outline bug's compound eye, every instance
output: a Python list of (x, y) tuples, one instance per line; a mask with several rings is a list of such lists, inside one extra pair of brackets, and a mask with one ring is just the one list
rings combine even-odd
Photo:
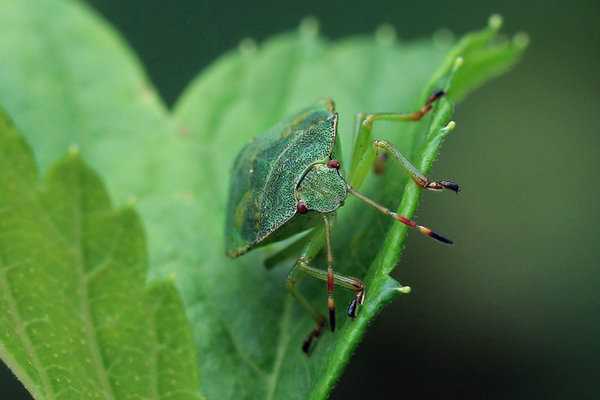
[(332, 159), (327, 162), (327, 167), (338, 170), (340, 167), (340, 163), (338, 160)]
[(297, 204), (297, 212), (301, 214), (304, 214), (308, 212), (309, 210), (305, 202), (300, 200)]

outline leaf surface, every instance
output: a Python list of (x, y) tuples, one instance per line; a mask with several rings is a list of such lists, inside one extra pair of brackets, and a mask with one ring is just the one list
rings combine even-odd
[[(43, 1), (62, 18), (44, 20), (49, 26), (43, 33), (11, 27), (30, 42), (42, 48), (72, 46), (70, 51), (41, 52), (18, 49), (0, 35), (0, 50), (14, 55), (6, 65), (0, 65), (0, 97), (20, 126), (28, 127), (30, 141), (40, 153), (43, 167), (70, 143), (77, 143), (85, 156), (108, 182), (110, 192), (119, 200), (135, 194), (148, 234), (151, 276), (174, 276), (194, 331), (203, 391), (209, 398), (321, 399), (327, 396), (364, 332), (368, 323), (402, 288), (387, 275), (399, 259), (407, 230), (350, 199), (340, 213), (333, 237), (338, 271), (363, 277), (368, 285), (367, 300), (356, 322), (347, 321), (340, 312), (339, 331), (322, 336), (312, 357), (305, 357), (299, 347), (312, 326), (311, 320), (286, 292), (285, 281), (290, 262), (268, 272), (261, 264), (278, 246), (256, 251), (233, 261), (224, 257), (223, 230), (229, 171), (236, 154), (246, 142), (285, 116), (324, 96), (333, 96), (340, 114), (339, 138), (345, 156), (351, 155), (354, 113), (361, 112), (417, 110), (432, 91), (446, 86), (451, 95), (437, 106), (432, 114), (418, 124), (378, 124), (374, 136), (392, 141), (427, 173), (448, 131), (441, 129), (450, 121), (453, 102), (461, 99), (470, 91), (514, 64), (524, 49), (524, 42), (497, 39), (498, 22), (457, 42), (429, 39), (412, 42), (397, 41), (385, 28), (373, 36), (359, 36), (333, 43), (320, 37), (313, 21), (307, 20), (299, 31), (277, 36), (257, 46), (249, 41), (219, 59), (191, 83), (170, 114), (164, 109), (133, 56), (106, 25), (86, 9), (70, 2)], [(384, 177), (368, 177), (362, 190), (370, 196), (411, 216), (417, 206), (419, 192), (391, 162)], [(45, 8), (10, 0), (12, 15), (31, 25)], [(325, 285), (305, 280), (301, 289), (316, 306), (325, 310)], [(36, 106), (38, 101), (32, 92), (49, 103), (59, 102), (62, 93), (69, 93), (69, 108), (54, 107), (51, 114)], [(47, 134), (41, 121), (62, 141), (46, 147)], [(464, 64), (448, 83), (456, 57), (463, 56)], [(340, 310), (350, 299), (340, 289), (336, 293)], [(53, 69), (33, 68), (43, 62), (58, 66)], [(51, 84), (58, 88), (54, 91), (38, 89)], [(0, 16), (0, 27), (12, 23)], [(79, 38), (74, 44), (68, 40), (74, 35)], [(343, 165), (350, 165), (346, 156)]]
[(144, 234), (140, 219), (131, 207), (118, 211), (113, 210), (104, 187), (95, 173), (82, 162), (76, 150), (50, 168), (43, 182), (39, 181), (31, 151), (4, 114), (0, 114), (0, 295), (0, 355), (36, 399), (120, 399), (143, 398), (168, 399), (199, 399), (197, 370), (191, 335), (180, 299), (172, 282), (158, 282), (146, 289), (147, 252)]

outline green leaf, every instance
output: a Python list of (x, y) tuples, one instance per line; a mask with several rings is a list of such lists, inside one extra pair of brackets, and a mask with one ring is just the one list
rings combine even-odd
[(147, 289), (145, 285), (147, 270), (147, 250), (141, 221), (131, 206), (119, 211), (113, 210), (105, 190), (97, 175), (82, 162), (77, 150), (72, 150), (68, 156), (51, 167), (43, 182), (38, 182), (36, 167), (30, 149), (5, 116), (0, 112), (0, 275), (0, 355), (36, 399), (108, 398), (199, 399), (197, 370), (191, 335), (180, 299), (172, 283), (160, 282)]
[[(523, 49), (522, 45), (504, 41), (494, 44), (498, 25), (492, 25), (482, 32), (464, 40), (451, 50), (442, 44), (427, 41), (414, 44), (393, 43), (385, 38), (354, 38), (338, 43), (330, 43), (319, 38), (306, 26), (297, 34), (280, 36), (267, 42), (258, 49), (229, 54), (201, 76), (186, 92), (175, 108), (175, 116), (209, 151), (199, 164), (206, 170), (198, 194), (201, 204), (209, 204), (209, 214), (202, 219), (219, 217), (220, 227), (228, 179), (226, 170), (222, 168), (255, 133), (264, 130), (284, 115), (300, 108), (307, 101), (325, 93), (334, 98), (341, 116), (339, 136), (348, 155), (352, 134), (352, 118), (356, 112), (396, 109), (416, 110), (435, 89), (447, 87), (451, 98), (461, 98), (470, 90), (514, 63)], [(314, 355), (308, 359), (298, 350), (301, 342), (312, 326), (311, 321), (282, 290), (275, 292), (276, 284), (283, 285), (287, 268), (267, 272), (257, 267), (264, 260), (261, 255), (233, 262), (223, 259), (221, 245), (215, 248), (214, 241), (202, 251), (211, 269), (198, 271), (202, 295), (218, 299), (201, 316), (192, 315), (192, 320), (217, 316), (211, 324), (225, 324), (232, 346), (219, 357), (248, 364), (249, 377), (242, 375), (237, 378), (252, 397), (281, 398), (323, 398), (327, 396), (369, 323), (385, 303), (406, 289), (388, 276), (398, 261), (406, 233), (405, 226), (397, 224), (390, 228), (387, 220), (350, 200), (340, 214), (333, 236), (338, 269), (355, 275), (366, 276), (368, 298), (357, 321), (346, 321), (335, 335), (327, 334), (320, 342)], [(450, 120), (452, 109), (451, 101), (443, 101), (424, 123), (378, 127), (377, 135), (392, 141), (409, 153), (412, 147), (418, 148), (412, 157), (423, 171), (428, 171), (449, 129), (443, 129)], [(371, 196), (393, 205), (404, 191), (400, 209), (406, 215), (413, 215), (420, 192), (397, 171), (390, 171), (383, 180), (372, 178), (366, 185)], [(315, 306), (325, 310), (325, 287), (321, 284), (307, 283)], [(463, 66), (478, 72), (476, 80), (465, 76), (459, 68), (450, 84), (450, 78), (458, 55), (463, 56)], [(478, 67), (483, 53), (495, 52), (505, 63)], [(262, 321), (229, 321), (235, 309)], [(209, 381), (206, 385), (208, 394), (221, 396), (220, 387), (226, 383)], [(249, 270), (232, 277), (230, 263)], [(338, 291), (338, 304), (347, 304), (349, 298)], [(259, 338), (248, 338), (248, 332), (260, 330)], [(272, 326), (276, 334), (264, 331), (264, 326)], [(253, 304), (246, 304), (248, 296), (253, 296)], [(236, 296), (243, 296), (242, 304), (236, 302)], [(265, 376), (266, 390), (260, 376)], [(224, 265), (217, 272), (215, 265)], [(266, 365), (265, 369), (252, 367)]]
[[(285, 281), (290, 264), (267, 271), (261, 264), (278, 246), (256, 251), (233, 261), (224, 257), (223, 228), (229, 169), (237, 152), (249, 140), (285, 116), (326, 95), (334, 98), (341, 118), (339, 135), (345, 155), (351, 154), (353, 118), (358, 111), (416, 110), (434, 88), (447, 86), (456, 57), (463, 56), (464, 64), (452, 78), (449, 100), (442, 101), (429, 118), (417, 124), (377, 125), (375, 135), (393, 142), (427, 172), (449, 130), (442, 130), (452, 115), (452, 101), (460, 100), (471, 90), (514, 65), (525, 47), (523, 41), (497, 39), (498, 22), (453, 44), (450, 40), (432, 39), (399, 43), (389, 29), (382, 29), (374, 36), (359, 36), (333, 43), (319, 37), (315, 22), (307, 19), (299, 31), (277, 36), (258, 46), (249, 40), (214, 63), (189, 86), (171, 114), (165, 111), (141, 71), (135, 58), (104, 23), (86, 9), (69, 1), (8, 1), (11, 12), (0, 14), (0, 27), (10, 26), (13, 34), (31, 46), (18, 47), (0, 34), (0, 53), (12, 55), (0, 67), (0, 98), (20, 125), (26, 128), (42, 162), (56, 158), (71, 142), (79, 145), (84, 155), (106, 180), (111, 193), (119, 200), (135, 194), (148, 234), (151, 276), (174, 276), (194, 331), (203, 391), (209, 399), (252, 398), (318, 399), (326, 397), (364, 333), (368, 323), (402, 288), (388, 276), (399, 258), (407, 231), (351, 200), (340, 213), (333, 236), (338, 271), (364, 277), (368, 285), (367, 300), (356, 321), (340, 320), (340, 331), (322, 336), (312, 357), (306, 358), (300, 350), (302, 340), (312, 327), (311, 320), (286, 292)], [(400, 210), (410, 216), (417, 206), (419, 191), (391, 164), (384, 178), (368, 177), (363, 190), (385, 204), (394, 206), (401, 197)], [(325, 286), (306, 280), (301, 288), (318, 308), (325, 309)], [(50, 112), (37, 104), (59, 104), (68, 96), (68, 108), (53, 107)], [(335, 293), (341, 306), (350, 299), (340, 289)], [(25, 27), (40, 23), (36, 31)]]

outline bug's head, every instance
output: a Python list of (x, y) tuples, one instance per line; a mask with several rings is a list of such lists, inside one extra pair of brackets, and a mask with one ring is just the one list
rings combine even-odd
[(338, 160), (330, 160), (325, 163), (319, 163), (312, 166), (306, 173), (298, 185), (296, 192), (298, 201), (296, 206), (298, 214), (304, 214), (310, 211), (315, 211), (321, 213), (326, 213), (333, 212), (342, 205), (347, 196), (347, 184), (339, 173), (340, 163)]

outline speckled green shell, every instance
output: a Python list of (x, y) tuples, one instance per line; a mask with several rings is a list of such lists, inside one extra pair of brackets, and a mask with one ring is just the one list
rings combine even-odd
[(227, 210), (225, 235), (227, 256), (237, 257), (258, 246), (287, 237), (311, 226), (314, 219), (305, 215), (300, 218), (294, 218), (297, 212), (295, 190), (304, 175), (312, 165), (318, 162), (326, 162), (330, 157), (334, 149), (337, 126), (337, 116), (330, 102), (323, 102), (291, 116), (245, 146), (237, 156), (231, 174), (230, 187)]

